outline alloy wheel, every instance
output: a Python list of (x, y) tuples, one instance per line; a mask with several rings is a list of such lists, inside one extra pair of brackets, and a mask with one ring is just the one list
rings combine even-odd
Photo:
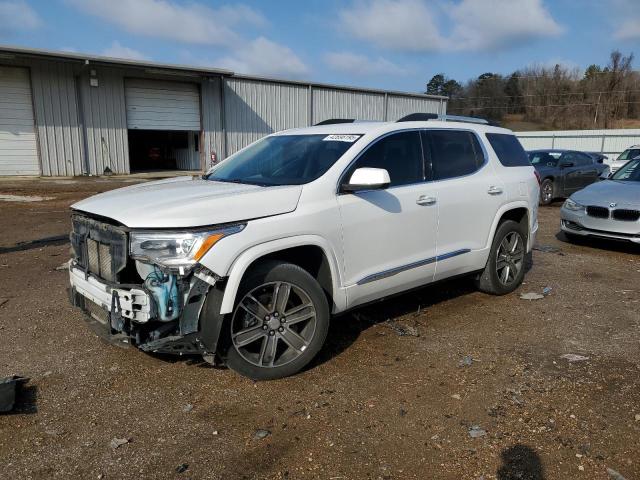
[(246, 294), (240, 301), (233, 314), (231, 326), (232, 345), (245, 360), (258, 367), (269, 368), (282, 366), (298, 358), (307, 348), (311, 342), (316, 331), (316, 311), (309, 294), (297, 285), (281, 281), (266, 283), (255, 288)]
[(507, 286), (511, 284), (517, 279), (519, 274), (523, 267), (525, 254), (524, 247), (524, 241), (522, 235), (518, 232), (512, 231), (505, 235), (498, 248), (496, 259), (496, 271), (498, 279), (503, 285)]
[(544, 202), (547, 203), (551, 202), (553, 195), (553, 186), (551, 183), (547, 182), (543, 187), (542, 193), (543, 199)]

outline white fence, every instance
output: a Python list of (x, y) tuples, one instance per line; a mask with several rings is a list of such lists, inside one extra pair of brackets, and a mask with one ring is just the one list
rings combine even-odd
[(640, 144), (640, 129), (612, 129), (608, 130), (576, 130), (554, 131), (537, 131), (515, 132), (525, 150), (559, 148), (602, 153), (610, 160), (615, 160), (617, 156), (630, 146)]

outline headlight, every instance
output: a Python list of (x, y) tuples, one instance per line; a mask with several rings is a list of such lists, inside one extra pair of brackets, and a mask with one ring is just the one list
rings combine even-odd
[(225, 237), (241, 231), (246, 225), (240, 224), (214, 230), (194, 232), (132, 232), (130, 240), (130, 253), (132, 258), (170, 268), (190, 268), (197, 262), (220, 240)]
[(585, 207), (582, 205), (570, 199), (567, 199), (564, 204), (563, 207), (567, 209), (567, 210), (579, 212), (577, 211), (584, 211)]

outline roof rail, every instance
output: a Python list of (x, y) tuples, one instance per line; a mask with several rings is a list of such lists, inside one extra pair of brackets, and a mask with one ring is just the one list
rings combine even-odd
[(479, 124), (490, 125), (496, 125), (491, 122), (482, 118), (465, 116), (451, 115), (440, 115), (432, 113), (413, 113), (399, 119), (397, 122), (420, 121), (436, 120), (441, 121), (447, 121)]
[(434, 113), (412, 113), (401, 118), (397, 122), (421, 121), (433, 120), (438, 119), (439, 115)]
[(334, 124), (351, 123), (355, 123), (356, 119), (328, 119), (317, 123), (313, 126), (329, 125)]

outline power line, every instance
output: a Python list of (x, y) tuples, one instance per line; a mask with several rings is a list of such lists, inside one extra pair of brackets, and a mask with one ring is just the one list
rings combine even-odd
[[(600, 105), (600, 103), (572, 103), (567, 104), (559, 104), (537, 105), (524, 105), (523, 108), (558, 108), (562, 107), (567, 108), (582, 106), (591, 106)], [(509, 109), (520, 108), (520, 106), (509, 106), (480, 106), (466, 107), (463, 109), (456, 109), (460, 111), (466, 110), (470, 110), (501, 109)], [(617, 104), (640, 104), (640, 101), (624, 101), (622, 102), (617, 102)]]
[[(538, 94), (509, 95), (502, 95), (498, 98), (520, 98), (543, 97), (557, 96), (588, 95), (594, 95), (624, 93), (631, 93), (640, 92), (640, 89), (631, 89), (629, 90), (601, 91), (581, 92), (560, 93)], [(490, 99), (495, 100), (496, 96), (476, 96), (474, 97), (451, 97), (450, 101), (477, 99)]]

